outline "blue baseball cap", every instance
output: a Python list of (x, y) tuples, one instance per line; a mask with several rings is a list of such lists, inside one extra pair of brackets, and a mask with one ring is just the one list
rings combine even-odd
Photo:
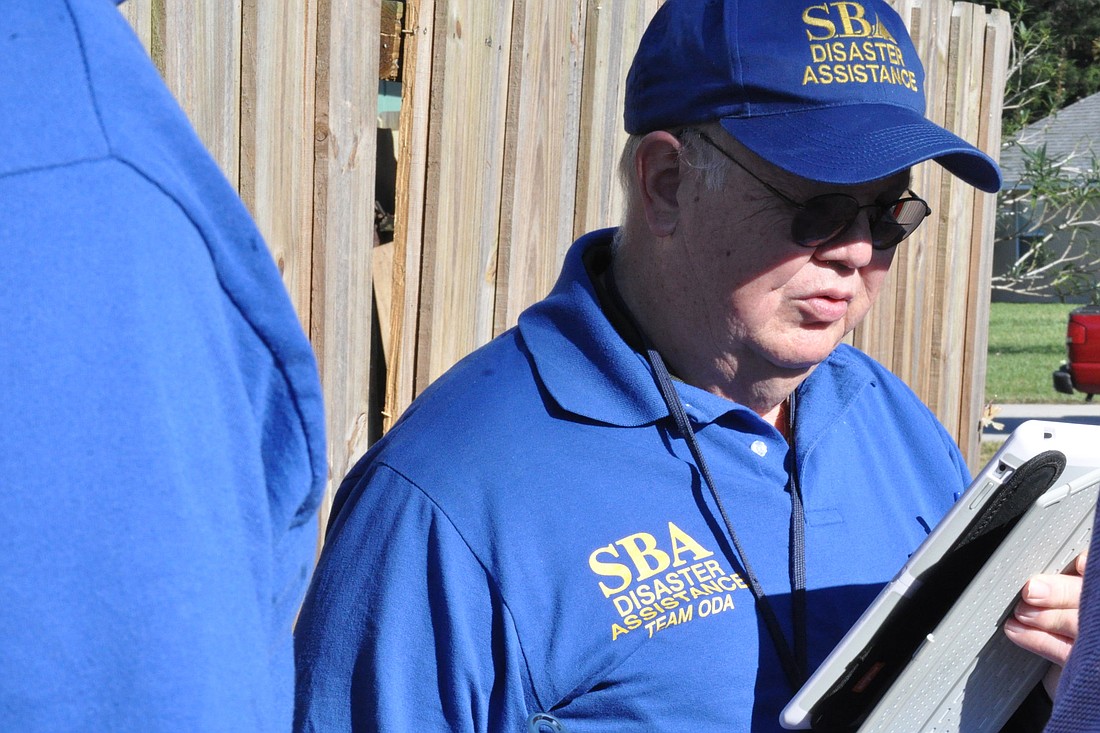
[(932, 158), (962, 180), (982, 190), (996, 193), (1002, 183), (998, 166), (988, 155), (925, 117), (924, 70), (899, 14), (881, 0), (849, 0), (814, 2), (804, 0), (667, 0), (656, 13), (642, 38), (626, 80), (625, 131), (636, 134), (717, 121), (740, 143), (770, 163), (803, 178), (848, 186), (883, 178)]

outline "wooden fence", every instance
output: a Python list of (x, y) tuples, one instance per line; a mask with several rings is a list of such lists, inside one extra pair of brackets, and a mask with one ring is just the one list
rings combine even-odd
[[(330, 471), (334, 486), (376, 435), (391, 424), (426, 385), (462, 356), (515, 323), (518, 313), (552, 286), (565, 249), (579, 233), (618, 222), (623, 207), (615, 170), (622, 143), (622, 85), (637, 41), (658, 0), (208, 0), (132, 0), (121, 6), (175, 94), (259, 223), (319, 357), (328, 411)], [(902, 248), (881, 302), (851, 339), (912, 385), (975, 461), (983, 391), (994, 202), (926, 163), (915, 172), (914, 188), (929, 197), (935, 216)], [(897, 0), (928, 72), (929, 116), (996, 156), (999, 147), (1001, 103), (1011, 35), (1007, 14), (949, 0)], [(396, 158), (393, 242), (376, 245), (375, 202), (380, 55), (383, 77), (398, 59), (402, 86), (399, 130), (394, 131)], [(382, 11), (404, 19), (401, 30), (382, 28)]]

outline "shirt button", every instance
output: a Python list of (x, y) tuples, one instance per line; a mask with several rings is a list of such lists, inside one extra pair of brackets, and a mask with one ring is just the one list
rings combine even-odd
[(768, 449), (767, 445), (762, 441), (758, 440), (751, 443), (751, 450), (756, 454), (761, 457), (767, 456)]

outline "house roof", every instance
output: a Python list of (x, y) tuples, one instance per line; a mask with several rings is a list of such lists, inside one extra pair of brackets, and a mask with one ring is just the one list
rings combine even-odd
[(1006, 188), (1012, 188), (1024, 172), (1024, 157), (1020, 147), (1035, 150), (1045, 144), (1048, 156), (1058, 161), (1066, 160), (1072, 168), (1086, 168), (1090, 166), (1094, 154), (1100, 157), (1100, 92), (1084, 98), (1045, 118), (1022, 128), (1002, 151), (1000, 161)]

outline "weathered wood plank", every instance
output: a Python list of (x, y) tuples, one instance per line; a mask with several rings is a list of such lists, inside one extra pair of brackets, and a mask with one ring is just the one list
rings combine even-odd
[(618, 179), (618, 161), (627, 136), (623, 128), (623, 108), (627, 73), (640, 38), (649, 20), (661, 4), (658, 0), (588, 0), (587, 6), (576, 199), (573, 232), (574, 239), (587, 231), (620, 223), (624, 208), (623, 194)]
[(488, 4), (480, 0), (447, 0), (437, 3), (426, 202), (425, 211), (424, 254), (415, 387), (419, 392), (460, 358), (492, 338), (495, 300), (495, 274), (500, 216), (508, 71), (513, 7), (511, 0)]
[[(908, 250), (918, 242), (918, 238), (914, 237), (902, 244), (895, 254), (894, 263), (882, 287), (876, 302), (865, 320), (846, 341), (873, 357), (896, 374), (901, 371), (901, 364), (897, 363), (902, 357), (901, 343), (894, 343), (898, 317), (904, 313), (909, 285), (907, 280), (909, 255)], [(891, 0), (891, 4), (908, 27), (913, 24), (913, 7), (915, 0)]]
[[(302, 79), (303, 112), (313, 112), (313, 173), (312, 262), (302, 259), (302, 265), (311, 265), (311, 339), (318, 358), (326, 400), (329, 469), (331, 478), (323, 512), (327, 511), (334, 488), (368, 446), (378, 418), (370, 413), (372, 308), (371, 264), (375, 241), (374, 228), (378, 55), (380, 0), (318, 0), (317, 9), (315, 99), (306, 98), (310, 85)], [(302, 43), (301, 52), (309, 53), (308, 40)], [(311, 169), (300, 162), (303, 177)], [(286, 226), (295, 227), (298, 219), (291, 218)]]
[(379, 30), (379, 60), (378, 79), (397, 81), (399, 77), (399, 64), (401, 50), (405, 3), (399, 0), (381, 0), (381, 18)]
[[(933, 213), (923, 225), (916, 239), (905, 249), (907, 266), (906, 281), (912, 286), (907, 289), (903, 317), (896, 337), (902, 346), (903, 357), (895, 362), (902, 376), (925, 402), (931, 406), (933, 395), (940, 380), (941, 366), (944, 355), (938, 344), (938, 334), (942, 324), (937, 322), (932, 312), (935, 302), (942, 296), (944, 284), (942, 254), (946, 233), (951, 228), (948, 214), (942, 194), (945, 174), (938, 164), (927, 162), (914, 168), (913, 189), (927, 199)], [(926, 70), (927, 117), (942, 126), (945, 121), (948, 69), (948, 33), (951, 15), (951, 0), (923, 0), (917, 8), (920, 23), (914, 22), (914, 39)]]
[[(161, 13), (163, 13), (163, 0), (144, 0), (140, 2), (132, 0), (119, 5), (119, 9), (130, 24), (147, 52), (152, 56), (152, 47), (154, 12), (154, 5), (159, 3)], [(154, 57), (154, 61), (161, 69), (163, 58), (158, 62)]]
[[(870, 312), (863, 322), (845, 341), (870, 355), (892, 371), (899, 372), (902, 366), (895, 363), (902, 352), (895, 342), (895, 336), (897, 320), (904, 311), (908, 289), (907, 275), (909, 270), (906, 264), (909, 258), (908, 250), (919, 240), (915, 238), (903, 243), (895, 253), (893, 265)], [(912, 25), (914, 16), (913, 6), (916, 0), (889, 0), (891, 4), (908, 27)]]
[[(980, 421), (984, 411), (993, 248), (997, 200), (995, 194), (977, 193), (975, 201), (972, 238), (979, 246), (972, 259), (967, 290), (971, 316), (964, 339), (968, 347), (964, 353), (963, 381), (960, 387), (961, 407), (959, 441), (972, 470), (977, 470), (980, 456)], [(993, 9), (985, 19), (980, 99), (967, 101), (980, 110), (977, 145), (994, 158), (998, 159), (1001, 143), (1001, 119), (1007, 70), (1011, 50), (1012, 32), (1008, 13)]]
[(371, 256), (371, 275), (375, 309), (379, 323), (383, 326), (381, 336), (384, 358), (388, 359), (392, 349), (390, 328), (387, 327), (393, 320), (393, 285), (394, 245), (392, 241), (374, 247)]
[[(914, 319), (916, 302), (920, 294), (911, 281), (922, 259), (920, 250), (926, 232), (923, 226), (915, 235), (899, 246), (895, 253), (893, 266), (869, 315), (852, 336), (850, 343), (872, 356), (907, 381), (915, 371), (910, 361), (913, 354), (910, 338), (899, 328), (899, 324)], [(920, 13), (919, 0), (895, 0), (892, 5), (909, 28), (922, 63), (926, 51), (921, 45), (921, 20), (929, 16)], [(914, 181), (921, 176), (919, 165), (913, 172)], [(919, 186), (914, 182), (913, 187), (919, 191)]]
[[(955, 433), (958, 421), (958, 400), (945, 400), (945, 394), (956, 388), (961, 379), (960, 326), (966, 315), (959, 307), (958, 285), (960, 274), (965, 278), (968, 271), (970, 219), (972, 211), (966, 202), (972, 188), (952, 176), (944, 176), (941, 187), (941, 209), (944, 214), (937, 241), (936, 291), (941, 295), (926, 304), (933, 326), (931, 348), (933, 356), (930, 366), (934, 379), (927, 385), (924, 399), (948, 429)], [(965, 135), (966, 110), (959, 102), (966, 89), (969, 64), (965, 38), (967, 31), (956, 7), (952, 7), (952, 19), (949, 33), (947, 85), (944, 101), (944, 125), (958, 133)]]
[(243, 160), (240, 190), (245, 203), (249, 206), (273, 254), (306, 331), (310, 333), (313, 208), (315, 69), (316, 62), (317, 0), (243, 0), (244, 62), (242, 73), (241, 151)]
[(383, 429), (388, 429), (410, 404), (416, 393), (415, 386), (418, 315), (420, 310), (421, 272), (427, 185), (427, 170), (435, 15), (435, 0), (410, 0), (406, 7), (406, 33), (402, 83), (403, 87), (397, 153), (398, 170), (396, 191), (394, 245), (391, 296), (394, 305), (391, 313), (386, 393), (383, 414)]
[(509, 75), (500, 233), (497, 260), (494, 336), (514, 325), (521, 311), (550, 290), (572, 236), (574, 203), (576, 194), (581, 72), (583, 64), (582, 32), (584, 0), (516, 0)]
[[(215, 3), (195, 3), (182, 0), (164, 0), (163, 60), (162, 73), (167, 84), (188, 116), (203, 142), (230, 181), (237, 185), (239, 180), (240, 160), (239, 114), (241, 95), (242, 0), (227, 0)], [(150, 33), (158, 34), (154, 26)], [(150, 41), (156, 48), (155, 38)]]

